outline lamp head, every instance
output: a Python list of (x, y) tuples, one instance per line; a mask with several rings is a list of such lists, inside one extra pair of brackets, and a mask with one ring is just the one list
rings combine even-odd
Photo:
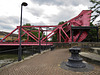
[(24, 2), (20, 5), (25, 6), (29, 5), (25, 2)]

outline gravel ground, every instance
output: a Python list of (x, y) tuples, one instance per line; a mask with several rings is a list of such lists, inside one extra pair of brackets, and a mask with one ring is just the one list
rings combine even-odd
[(69, 49), (54, 49), (56, 50), (46, 52), (42, 54), (37, 55), (33, 57), (31, 57), (31, 58), (15, 64), (11, 65), (7, 67), (1, 68), (0, 71), (0, 75), (100, 75), (100, 66), (94, 64), (90, 64), (94, 66), (94, 70), (93, 71), (85, 72), (74, 72), (69, 70), (65, 70), (59, 67), (60, 65), (63, 61), (67, 61), (67, 60), (70, 56), (70, 54), (68, 50)]

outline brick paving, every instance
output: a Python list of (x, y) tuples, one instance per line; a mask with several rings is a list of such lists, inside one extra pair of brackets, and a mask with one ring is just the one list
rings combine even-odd
[(0, 75), (100, 75), (100, 66), (99, 66), (92, 64), (95, 68), (93, 71), (87, 72), (75, 72), (67, 70), (61, 69), (59, 66), (59, 64), (68, 59), (69, 56), (70, 58), (70, 54), (68, 50), (69, 49), (56, 49), (53, 51), (49, 51), (42, 54), (40, 54), (29, 59), (25, 60), (22, 62), (11, 65), (2, 69), (0, 69)]

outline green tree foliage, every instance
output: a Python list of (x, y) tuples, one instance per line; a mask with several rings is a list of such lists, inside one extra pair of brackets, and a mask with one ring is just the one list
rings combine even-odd
[(53, 42), (57, 42), (57, 34), (55, 34), (54, 36), (53, 34), (52, 41)]
[(22, 26), (31, 26), (31, 24), (29, 23), (27, 23)]
[(82, 41), (85, 42), (96, 42), (97, 40), (97, 33), (96, 29), (90, 29), (88, 33), (88, 36)]
[(92, 15), (92, 20), (91, 18), (92, 22), (99, 16), (100, 16), (100, 0), (90, 0), (91, 3), (93, 3), (93, 6), (89, 8), (94, 12), (91, 12), (95, 15)]
[[(96, 42), (97, 40), (97, 30), (95, 29), (89, 29), (91, 30), (87, 30), (88, 34), (88, 36), (82, 41), (85, 42)], [(94, 26), (91, 21), (90, 26)]]
[[(36, 30), (36, 28), (30, 27), (26, 28), (23, 29), (27, 30), (32, 30), (32, 29)], [(29, 23), (27, 23), (22, 26), (33, 26)]]
[(59, 25), (64, 24), (66, 22), (62, 21), (57, 24)]

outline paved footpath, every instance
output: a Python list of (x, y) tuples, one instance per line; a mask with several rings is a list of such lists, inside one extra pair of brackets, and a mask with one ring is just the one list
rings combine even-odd
[(92, 64), (95, 68), (93, 71), (87, 72), (75, 72), (67, 70), (61, 69), (59, 66), (60, 62), (61, 64), (62, 62), (67, 60), (70, 55), (69, 51), (66, 49), (56, 49), (53, 51), (49, 51), (45, 53), (41, 54), (38, 55), (26, 60), (22, 62), (11, 65), (2, 69), (0, 69), (0, 75), (100, 75), (100, 66), (99, 66)]

